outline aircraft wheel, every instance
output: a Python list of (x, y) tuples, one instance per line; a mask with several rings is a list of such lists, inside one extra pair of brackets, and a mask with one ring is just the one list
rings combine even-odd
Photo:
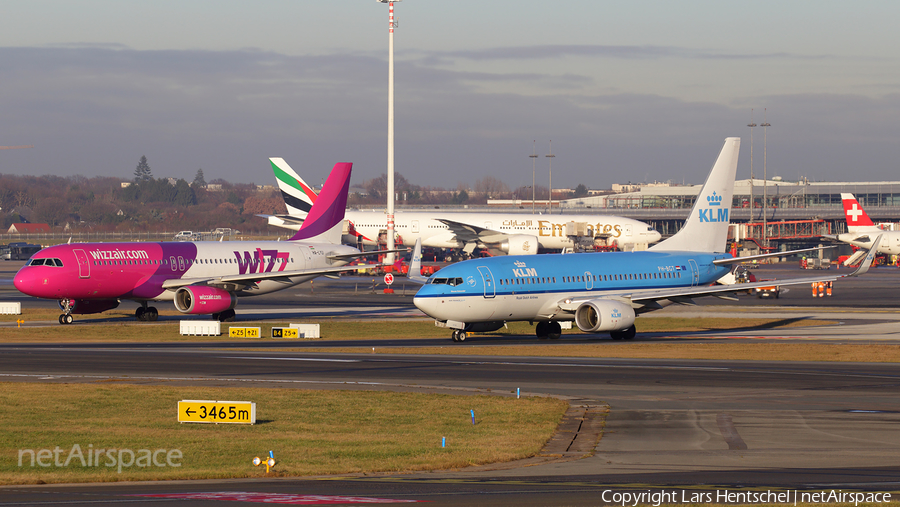
[(460, 340), (459, 336), (460, 332), (459, 330), (453, 330), (451, 336), (452, 340), (455, 342), (459, 342)]
[(611, 331), (610, 333), (610, 337), (614, 340), (622, 340), (623, 336), (622, 331)]
[(64, 325), (73, 323), (74, 319), (71, 314), (61, 314), (59, 318), (59, 323)]
[(634, 338), (636, 335), (636, 328), (633, 324), (632, 326), (622, 332), (622, 338), (626, 340), (630, 340)]
[(220, 322), (233, 322), (235, 319), (236, 314), (235, 314), (234, 310), (226, 310), (217, 315)]
[(467, 333), (464, 331), (460, 330), (459, 332), (458, 330), (458, 341), (461, 342), (465, 341), (467, 337)]
[(211, 316), (212, 320), (220, 320), (219, 316), (221, 315), (218, 313), (212, 313)]
[(151, 321), (157, 321), (158, 317), (158, 310), (154, 307), (149, 307), (146, 312), (145, 315), (146, 320)]
[(547, 323), (547, 337), (552, 340), (556, 340), (560, 339), (561, 335), (561, 328), (560, 323), (553, 321)]
[(538, 339), (547, 339), (547, 322), (541, 321), (536, 324), (535, 332)]
[(135, 318), (139, 321), (146, 321), (147, 319), (146, 311), (145, 311), (144, 307), (138, 307), (135, 311)]
[(65, 314), (60, 314), (59, 318), (58, 319), (59, 324), (65, 324), (64, 320)]

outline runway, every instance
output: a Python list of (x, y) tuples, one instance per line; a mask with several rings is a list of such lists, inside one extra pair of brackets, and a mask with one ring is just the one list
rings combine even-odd
[[(600, 443), (591, 457), (524, 467), (507, 465), (425, 473), (343, 477), (240, 480), (0, 488), (0, 505), (83, 505), (158, 502), (191, 505), (233, 505), (232, 498), (265, 502), (311, 495), (352, 505), (351, 496), (405, 502), (427, 501), (435, 505), (596, 505), (604, 502), (604, 491), (636, 491), (783, 488), (790, 490), (836, 489), (878, 491), (900, 491), (900, 438), (896, 431), (900, 418), (900, 370), (893, 364), (541, 358), (437, 356), (404, 356), (381, 353), (391, 342), (357, 339), (352, 344), (378, 346), (378, 353), (355, 355), (325, 353), (268, 351), (274, 342), (233, 345), (217, 343), (78, 345), (0, 345), (0, 380), (36, 382), (92, 382), (113, 380), (171, 385), (240, 386), (317, 389), (371, 389), (511, 395), (518, 387), (523, 393), (562, 396), (577, 404), (608, 404), (610, 410)], [(823, 318), (839, 321), (839, 325), (748, 333), (649, 334), (639, 340), (729, 340), (734, 338), (861, 341), (894, 341), (897, 337), (895, 292), (898, 271), (880, 268), (870, 287), (851, 279), (827, 302), (854, 299), (838, 308), (817, 309), (820, 300), (801, 293), (760, 306), (732, 304), (671, 309), (688, 316), (729, 311), (733, 314)], [(319, 307), (283, 294), (273, 305), (272, 296), (251, 304), (248, 313), (290, 314), (295, 307), (331, 308), (356, 319), (352, 312), (414, 312), (404, 296), (367, 295), (363, 298), (330, 296), (324, 284), (317, 285)], [(532, 337), (510, 337), (501, 343), (540, 346)], [(153, 494), (195, 495), (162, 500)], [(564, 337), (561, 343), (595, 339)], [(284, 347), (302, 344), (279, 342), (273, 345)], [(329, 342), (316, 341), (308, 345), (323, 347)]]

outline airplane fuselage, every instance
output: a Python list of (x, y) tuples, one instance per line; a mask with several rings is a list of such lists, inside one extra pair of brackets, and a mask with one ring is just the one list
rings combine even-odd
[[(329, 261), (326, 257), (329, 253), (346, 254), (357, 252), (355, 248), (340, 245), (265, 241), (241, 241), (235, 242), (88, 243), (57, 245), (40, 250), (15, 276), (14, 285), (26, 295), (49, 299), (105, 300), (109, 299), (172, 300), (175, 292), (164, 287), (165, 282), (176, 280), (187, 281), (195, 279), (200, 283), (214, 277), (299, 270), (344, 265), (343, 261)], [(241, 296), (264, 294), (304, 282), (319, 275), (312, 275), (272, 280), (261, 280), (234, 293)]]
[(862, 249), (869, 249), (877, 236), (881, 235), (882, 237), (877, 250), (880, 253), (892, 255), (896, 255), (900, 254), (900, 231), (883, 231), (879, 229), (874, 229), (869, 231), (859, 231), (839, 234), (835, 237), (840, 241), (848, 243)]
[[(423, 246), (435, 248), (463, 248), (464, 244), (450, 228), (438, 219), (444, 219), (494, 231), (506, 235), (528, 235), (536, 237), (541, 248), (555, 250), (573, 247), (574, 243), (567, 235), (567, 223), (572, 222), (587, 224), (586, 235), (608, 237), (614, 240), (621, 246), (637, 244), (652, 244), (660, 239), (660, 234), (646, 223), (628, 218), (606, 215), (540, 215), (516, 213), (476, 213), (420, 212), (403, 211), (395, 213), (395, 230), (405, 244), (414, 244), (416, 239), (421, 238)], [(345, 216), (353, 225), (357, 233), (363, 235), (363, 244), (372, 245), (376, 243), (380, 232), (385, 230), (386, 214), (379, 211), (347, 211)]]

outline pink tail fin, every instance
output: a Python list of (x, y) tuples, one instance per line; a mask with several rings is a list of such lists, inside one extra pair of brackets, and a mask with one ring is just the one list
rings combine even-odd
[[(318, 197), (298, 232), (290, 240), (298, 240), (307, 239), (322, 235), (331, 231), (337, 226), (342, 225), (345, 213), (352, 167), (352, 163), (337, 163), (325, 183)], [(337, 230), (337, 241), (329, 240), (339, 243), (341, 231)]]

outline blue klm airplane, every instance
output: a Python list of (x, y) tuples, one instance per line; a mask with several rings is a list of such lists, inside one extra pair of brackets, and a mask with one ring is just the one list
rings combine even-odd
[[(560, 338), (562, 321), (572, 321), (584, 332), (609, 332), (613, 339), (632, 339), (636, 333), (634, 323), (637, 315), (662, 308), (672, 303), (694, 304), (691, 298), (710, 295), (729, 300), (728, 293), (770, 285), (772, 281), (734, 285), (714, 285), (737, 263), (768, 257), (788, 255), (806, 250), (736, 258), (725, 252), (740, 139), (728, 137), (683, 227), (678, 233), (642, 252), (551, 254), (532, 256), (508, 256), (469, 260), (443, 268), (416, 293), (413, 303), (436, 321), (437, 325), (453, 329), (453, 341), (464, 341), (469, 332), (487, 332), (497, 330), (509, 321), (528, 321), (536, 324), (538, 338)], [(839, 276), (779, 280), (779, 286), (836, 280)], [(846, 276), (858, 276), (868, 270), (880, 240), (879, 236), (858, 270)], [(409, 272), (416, 273), (421, 250), (417, 246)]]

